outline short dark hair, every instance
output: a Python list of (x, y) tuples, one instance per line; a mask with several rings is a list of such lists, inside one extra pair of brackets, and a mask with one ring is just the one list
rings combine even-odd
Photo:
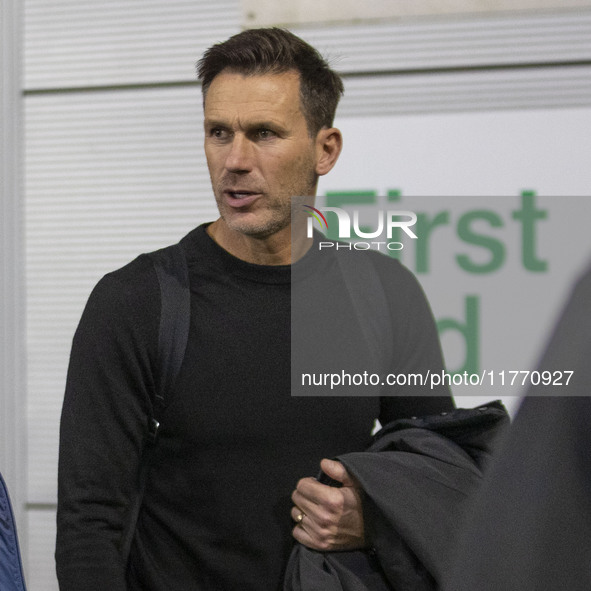
[(246, 30), (233, 36), (224, 42), (213, 45), (204, 54), (197, 64), (198, 77), (201, 81), (204, 102), (210, 85), (214, 78), (224, 70), (246, 75), (265, 74), (272, 73), (277, 74), (294, 70), (300, 74), (300, 101), (310, 134), (314, 136), (322, 127), (332, 127), (337, 106), (344, 89), (340, 76), (330, 68), (327, 62), (316, 49), (289, 31), (278, 28), (261, 28)]

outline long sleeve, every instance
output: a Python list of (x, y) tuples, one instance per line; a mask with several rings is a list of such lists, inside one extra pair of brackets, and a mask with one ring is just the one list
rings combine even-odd
[(136, 492), (140, 457), (144, 443), (153, 389), (152, 367), (155, 357), (159, 316), (159, 298), (155, 276), (151, 270), (151, 263), (143, 256), (121, 270), (104, 277), (92, 292), (74, 337), (61, 420), (60, 436), (56, 562), (61, 591), (125, 590), (125, 568), (119, 549), (122, 533), (127, 525), (128, 510)]
[[(439, 338), (434, 317), (426, 297), (417, 279), (406, 267), (397, 263), (397, 272), (388, 271), (386, 266), (380, 271), (385, 290), (389, 297), (390, 310), (393, 338), (392, 362), (389, 370), (394, 374), (408, 376), (420, 376), (424, 379), (429, 374), (440, 374), (445, 367)], [(438, 385), (432, 388), (429, 382), (419, 385), (394, 385), (385, 387), (381, 403), (380, 423), (385, 424), (397, 419), (418, 416), (432, 415), (453, 410), (455, 406), (450, 389), (447, 385)], [(384, 263), (385, 257), (376, 257), (376, 263)], [(412, 378), (407, 381), (412, 384)], [(391, 265), (395, 261), (388, 261)]]

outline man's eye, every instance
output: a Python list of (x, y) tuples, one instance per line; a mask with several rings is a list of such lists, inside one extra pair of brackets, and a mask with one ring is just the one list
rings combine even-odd
[(269, 139), (275, 137), (275, 133), (272, 131), (268, 129), (259, 129), (257, 133), (258, 138), (263, 139)]
[(210, 137), (217, 139), (226, 139), (228, 136), (228, 131), (221, 128), (212, 128), (209, 133)]

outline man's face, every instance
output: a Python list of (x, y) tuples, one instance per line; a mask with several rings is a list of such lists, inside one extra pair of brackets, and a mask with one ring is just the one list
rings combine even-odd
[(289, 227), (291, 216), (291, 197), (314, 195), (317, 181), (315, 139), (310, 136), (300, 103), (300, 87), (299, 74), (293, 70), (285, 73), (246, 76), (226, 71), (216, 76), (208, 89), (205, 101), (205, 151), (213, 188), (221, 218), (229, 229), (249, 236), (264, 238)]

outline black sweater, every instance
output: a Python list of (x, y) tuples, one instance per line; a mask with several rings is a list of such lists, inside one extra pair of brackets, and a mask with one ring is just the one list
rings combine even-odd
[[(290, 321), (292, 270), (289, 266), (259, 266), (239, 260), (217, 246), (201, 225), (182, 240), (188, 256), (191, 291), (191, 325), (187, 349), (173, 398), (162, 420), (127, 573), (119, 554), (119, 543), (134, 492), (154, 391), (160, 299), (156, 276), (149, 259), (142, 255), (122, 269), (104, 277), (91, 294), (73, 342), (61, 423), (58, 508), (57, 570), (62, 591), (232, 589), (261, 591), (278, 589), (291, 545), (290, 495), (299, 478), (317, 474), (320, 459), (366, 448), (375, 417), (384, 422), (403, 416), (431, 414), (453, 407), (448, 391), (437, 397), (410, 398), (390, 388), (391, 397), (290, 397)], [(416, 280), (399, 262), (369, 252), (381, 273), (388, 296), (395, 335), (393, 371), (441, 371), (442, 361), (433, 319)], [(326, 297), (321, 307), (322, 281), (335, 272), (334, 258), (312, 250), (295, 266), (317, 310), (343, 318), (342, 304)]]

